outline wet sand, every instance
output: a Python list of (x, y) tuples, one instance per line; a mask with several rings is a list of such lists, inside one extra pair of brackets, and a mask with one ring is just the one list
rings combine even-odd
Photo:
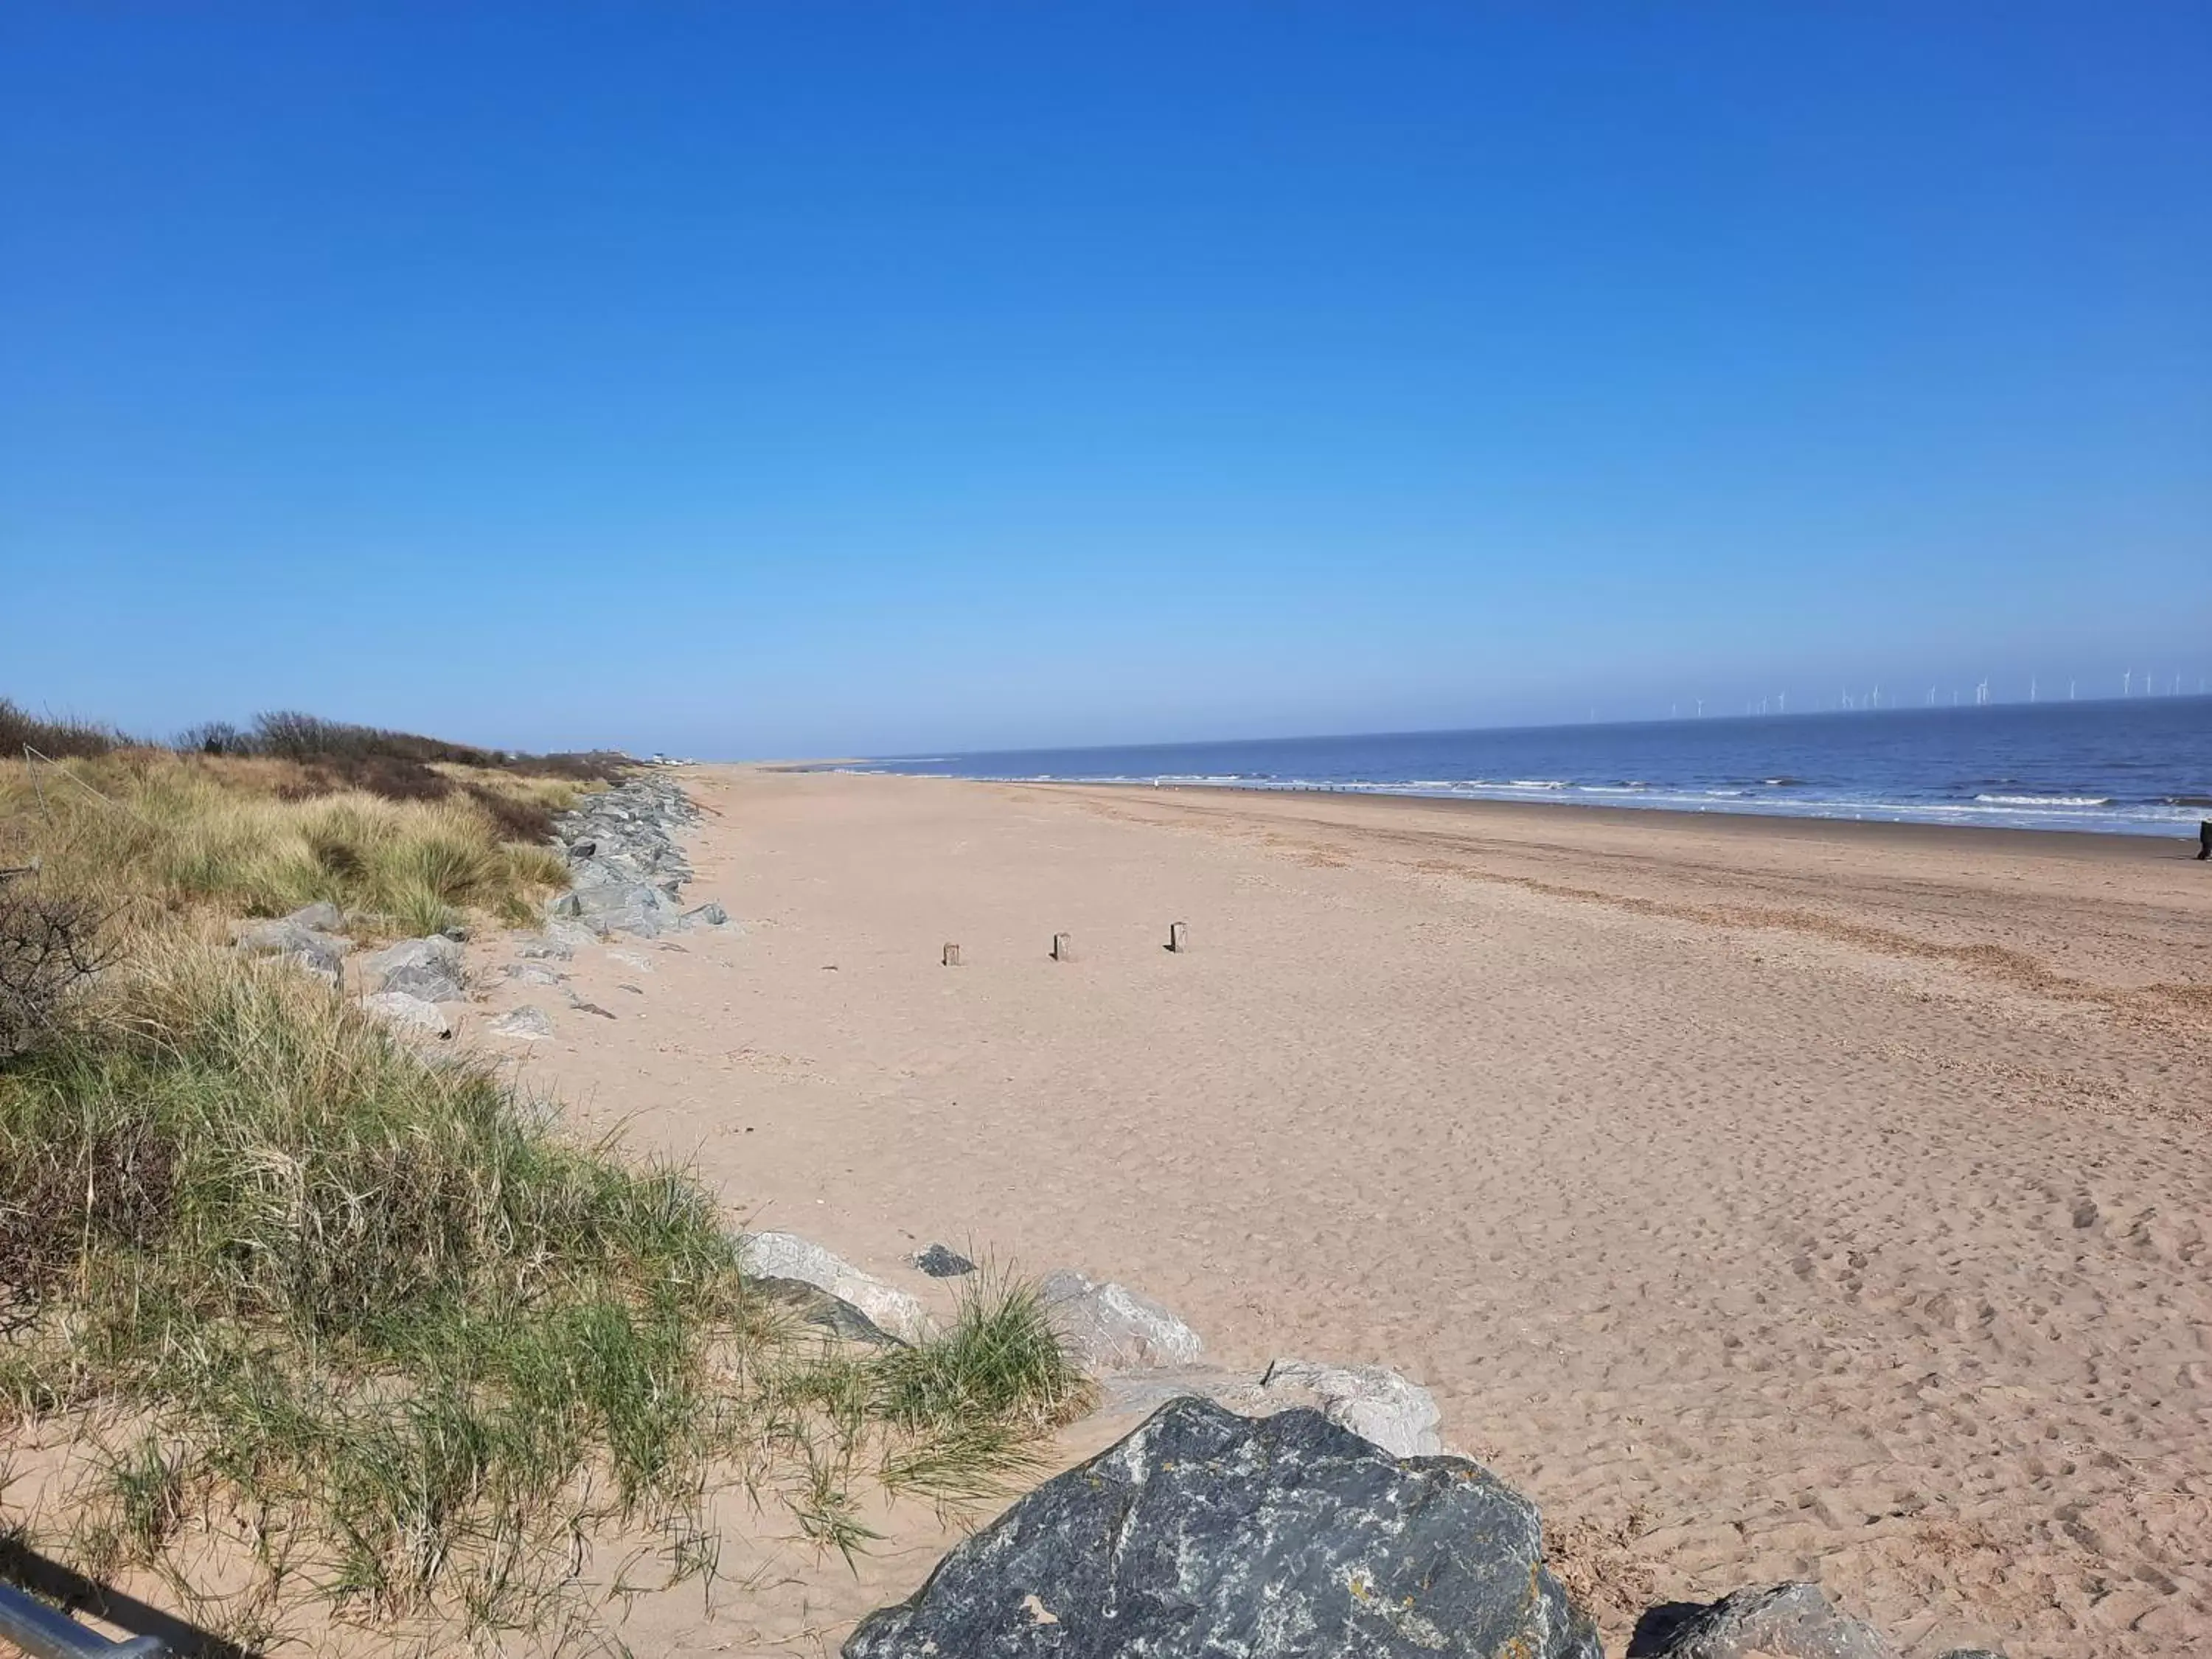
[[(1437, 1393), (1448, 1443), (1484, 1459), (1601, 1547), (1611, 1581), (1664, 1600), (1808, 1576), (1919, 1656), (1981, 1641), (2019, 1658), (2198, 1653), (2212, 1644), (2212, 872), (2184, 842), (1354, 797), (997, 785), (725, 768), (685, 775), (706, 807), (689, 899), (720, 898), (742, 927), (578, 955), (575, 988), (616, 1019), (562, 1009), (526, 1072), (562, 1089), (578, 1120), (695, 1159), (737, 1211), (818, 1239), (892, 1282), (942, 1298), (901, 1256), (934, 1239), (1040, 1271), (1066, 1264), (1127, 1281), (1182, 1313), (1224, 1364), (1259, 1366), (1275, 1353), (1395, 1365)], [(857, 1579), (834, 1559), (723, 1600), (714, 1620), (656, 1612), (649, 1628), (670, 1652), (830, 1652), (852, 1616), (919, 1582), (945, 1534), (908, 1516)], [(1190, 925), (1191, 952), (1164, 950), (1170, 921)], [(1606, 1609), (1610, 1651), (1626, 1637), (1626, 1603)], [(1057, 931), (1074, 935), (1076, 961), (1048, 958)]]

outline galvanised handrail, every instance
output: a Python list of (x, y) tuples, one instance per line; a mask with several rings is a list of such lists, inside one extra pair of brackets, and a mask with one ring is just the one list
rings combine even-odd
[(172, 1659), (172, 1650), (159, 1638), (142, 1635), (119, 1643), (112, 1641), (9, 1584), (0, 1583), (0, 1642), (12, 1644), (32, 1659)]

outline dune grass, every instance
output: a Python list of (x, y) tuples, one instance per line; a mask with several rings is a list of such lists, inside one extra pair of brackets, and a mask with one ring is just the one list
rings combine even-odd
[(262, 1650), (335, 1620), (372, 1640), (554, 1648), (597, 1641), (596, 1595), (580, 1565), (601, 1540), (645, 1540), (666, 1582), (714, 1574), (716, 1505), (733, 1492), (828, 1549), (864, 1549), (871, 1491), (967, 1505), (1031, 1466), (1042, 1433), (1083, 1407), (1086, 1393), (1025, 1285), (987, 1275), (942, 1337), (911, 1348), (861, 1349), (829, 1337), (748, 1284), (726, 1218), (686, 1170), (566, 1136), (554, 1111), (487, 1061), (413, 1049), (302, 974), (222, 947), (221, 921), (331, 899), (361, 934), (426, 932), (459, 919), (526, 918), (564, 873), (552, 849), (510, 835), (509, 824), (567, 805), (584, 782), (424, 759), (453, 792), (396, 799), (331, 781), (296, 759), (116, 748), (54, 765), (0, 762), (0, 868), (37, 863), (12, 884), (105, 919), (98, 971), (0, 1070), (0, 1529), (98, 1581), (124, 1585), (246, 1648)]
[(151, 1569), (187, 1607), (234, 1636), (264, 1641), (305, 1599), (371, 1626), (432, 1615), (471, 1632), (544, 1629), (572, 1600), (574, 1541), (610, 1529), (672, 1540), (672, 1575), (705, 1568), (710, 1495), (742, 1484), (827, 1546), (862, 1547), (857, 1499), (869, 1485), (959, 1504), (1027, 1466), (1040, 1432), (1081, 1406), (1085, 1392), (1026, 1288), (1002, 1282), (977, 1291), (941, 1339), (881, 1353), (835, 1345), (751, 1291), (716, 1206), (683, 1170), (563, 1139), (552, 1119), (483, 1063), (427, 1060), (297, 975), (195, 945), (172, 945), (100, 991), (105, 1010), (0, 1073), (0, 1272), (15, 1313), (0, 1347), (0, 1404), (18, 1430), (65, 1422), (81, 1449), (31, 1531), (95, 1578)]
[(374, 935), (436, 933), (473, 910), (517, 926), (532, 921), (540, 901), (566, 881), (562, 859), (539, 838), (516, 838), (516, 820), (530, 828), (573, 805), (580, 789), (573, 781), (444, 769), (508, 805), (503, 815), (471, 793), (395, 800), (358, 788), (321, 789), (296, 761), (204, 757), (134, 748), (51, 764), (0, 759), (0, 866), (40, 860), (44, 881), (115, 907), (274, 916), (319, 899), (333, 902)]

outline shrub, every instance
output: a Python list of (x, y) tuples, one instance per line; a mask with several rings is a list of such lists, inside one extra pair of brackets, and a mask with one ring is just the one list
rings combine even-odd
[(0, 757), (21, 758), (27, 748), (51, 760), (104, 755), (130, 742), (113, 728), (76, 720), (35, 717), (6, 698), (0, 698)]
[(100, 939), (99, 915), (86, 900), (44, 894), (22, 879), (0, 876), (0, 1060), (21, 1054), (58, 1031), (66, 1003), (88, 984), (110, 958)]

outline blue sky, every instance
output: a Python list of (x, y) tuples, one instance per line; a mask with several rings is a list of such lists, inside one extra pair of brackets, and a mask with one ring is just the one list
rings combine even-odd
[(2212, 672), (2212, 11), (2202, 5), (862, 4), (76, 5), (0, 14), (0, 695), (154, 731), (280, 706), (527, 746), (604, 742), (720, 755), (847, 753), (1661, 715), (1671, 702), (1870, 684)]

